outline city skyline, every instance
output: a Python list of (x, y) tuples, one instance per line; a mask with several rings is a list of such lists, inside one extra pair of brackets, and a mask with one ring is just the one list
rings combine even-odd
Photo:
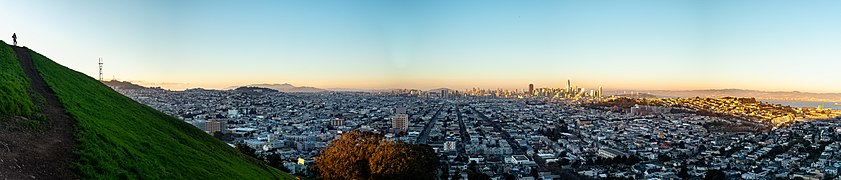
[(529, 83), (538, 88), (548, 87), (563, 88), (569, 78), (581, 87), (638, 90), (747, 89), (774, 91), (837, 92), (841, 87), (838, 83), (841, 34), (840, 12), (841, 2), (831, 1), (789, 2), (783, 1), (664, 1), (596, 2), (572, 1), (538, 2), (465, 1), (389, 2), (385, 1), (343, 2), (256, 1), (249, 3), (214, 1), (153, 1), (131, 2), (89, 1), (11, 1), (0, 9), (15, 15), (2, 17), (4, 41), (10, 42), (11, 33), (17, 33), (20, 45), (38, 47), (40, 53), (50, 56), (59, 63), (93, 77), (98, 77), (98, 58), (104, 61), (104, 80), (115, 78), (174, 89), (200, 87), (217, 89), (259, 83), (288, 83), (298, 86), (368, 89), (409, 88), (423, 89), (444, 88), (524, 89)]

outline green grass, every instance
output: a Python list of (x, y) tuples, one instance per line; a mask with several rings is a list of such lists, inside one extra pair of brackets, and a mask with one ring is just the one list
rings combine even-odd
[(0, 45), (0, 115), (11, 116), (18, 116), (29, 117), (37, 110), (29, 95), (29, 82), (20, 65), (13, 49), (4, 42)]
[(271, 179), (276, 177), (284, 179), (292, 179), (293, 177), (239, 153), (226, 144), (216, 139), (191, 125), (136, 102), (116, 92), (92, 78), (58, 64), (47, 58), (33, 51), (31, 55), (35, 65), (49, 86), (55, 91), (61, 102), (74, 119), (78, 121), (76, 136), (80, 143), (76, 151), (80, 159), (75, 166), (85, 178), (96, 179)]

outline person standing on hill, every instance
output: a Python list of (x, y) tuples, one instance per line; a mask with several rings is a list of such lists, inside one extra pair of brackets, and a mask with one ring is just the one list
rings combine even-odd
[(13, 39), (13, 43), (15, 47), (17, 43), (16, 37), (16, 33), (13, 33), (12, 37)]

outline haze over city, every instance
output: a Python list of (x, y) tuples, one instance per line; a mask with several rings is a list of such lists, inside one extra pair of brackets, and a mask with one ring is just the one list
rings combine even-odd
[(592, 88), (603, 86), (608, 89), (713, 89), (730, 88), (786, 91), (837, 92), (841, 87), (838, 79), (841, 56), (841, 12), (840, 1), (713, 1), (542, 1), (538, 2), (492, 1), (253, 1), (246, 3), (235, 1), (69, 1), (14, 1), (4, 2), (0, 10), (10, 15), (0, 17), (0, 34), (17, 33), (19, 45), (36, 47), (59, 63), (94, 77), (98, 76), (97, 58), (104, 58), (104, 79), (115, 78), (153, 86), (176, 89), (197, 87), (218, 88), (258, 83), (283, 83), (324, 88), (359, 88), (374, 89), (397, 88), (522, 88), (531, 83), (539, 87), (562, 87), (569, 78), (582, 87)]

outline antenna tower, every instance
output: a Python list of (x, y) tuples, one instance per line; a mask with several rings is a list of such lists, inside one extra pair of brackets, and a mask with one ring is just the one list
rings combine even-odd
[(102, 81), (103, 79), (103, 74), (102, 70), (103, 66), (102, 58), (99, 58), (99, 64), (98, 62), (99, 68), (99, 80)]

